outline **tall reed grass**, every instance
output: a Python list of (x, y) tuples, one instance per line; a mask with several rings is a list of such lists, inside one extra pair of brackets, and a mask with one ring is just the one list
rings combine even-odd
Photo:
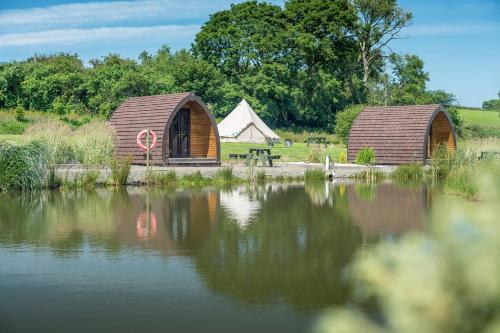
[(131, 155), (126, 157), (115, 157), (111, 162), (111, 181), (115, 186), (126, 185), (130, 172), (132, 161)]
[(49, 118), (29, 126), (25, 132), (25, 136), (30, 140), (36, 140), (44, 143), (48, 151), (48, 160), (49, 164), (57, 164), (80, 163), (90, 166), (100, 166), (109, 165), (113, 159), (114, 143), (114, 132), (108, 125), (100, 121), (93, 121), (74, 130), (66, 124), (60, 121)]
[(44, 181), (46, 172), (47, 158), (47, 151), (42, 142), (34, 141), (24, 145), (16, 145), (0, 142), (0, 191), (16, 190), (27, 191), (41, 189), (44, 185)]

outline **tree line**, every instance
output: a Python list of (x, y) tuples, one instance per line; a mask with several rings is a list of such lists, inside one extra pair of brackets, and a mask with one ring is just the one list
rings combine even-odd
[[(430, 75), (424, 70), (424, 62), (415, 55), (391, 53), (388, 47), (392, 40), (401, 36), (401, 31), (411, 23), (412, 14), (399, 7), (396, 0), (288, 0), (283, 7), (255, 1), (232, 5), (229, 9), (214, 13), (202, 27), (190, 49), (173, 52), (165, 45), (154, 54), (143, 51), (136, 60), (124, 58), (114, 53), (92, 61), (87, 66), (77, 54), (38, 55), (22, 61), (12, 61), (0, 64), (0, 108), (19, 107), (64, 115), (73, 112), (109, 117), (119, 104), (128, 97), (186, 91), (195, 92), (206, 102), (218, 118), (228, 114), (242, 98), (247, 99), (261, 117), (273, 127), (301, 127), (334, 129), (335, 114), (347, 106), (357, 104), (385, 105), (442, 103), (448, 106), (455, 103), (454, 95), (441, 91), (430, 91), (425, 87)], [(455, 111), (452, 118), (457, 125), (461, 122)]]

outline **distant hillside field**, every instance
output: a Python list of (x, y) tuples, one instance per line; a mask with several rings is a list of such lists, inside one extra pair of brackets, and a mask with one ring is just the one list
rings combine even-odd
[(500, 137), (500, 119), (498, 111), (487, 111), (476, 109), (458, 109), (463, 118), (465, 123), (466, 128), (473, 128), (475, 133), (479, 131), (482, 135), (480, 136), (495, 136)]

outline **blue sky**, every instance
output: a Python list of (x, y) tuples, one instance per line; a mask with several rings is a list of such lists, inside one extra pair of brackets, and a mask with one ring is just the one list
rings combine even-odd
[[(164, 43), (175, 49), (190, 47), (201, 24), (207, 20), (210, 14), (229, 7), (231, 3), (242, 2), (242, 0), (139, 0), (135, 1), (41, 0), (0, 0), (0, 61), (20, 60), (37, 53), (52, 53), (60, 51), (80, 54), (85, 61), (111, 53), (117, 53), (134, 59), (143, 49), (153, 53)], [(461, 104), (469, 106), (480, 106), (483, 100), (494, 98), (500, 89), (500, 0), (399, 0), (400, 6), (414, 13), (413, 24), (403, 32), (405, 38), (390, 44), (392, 51), (416, 54), (424, 60), (426, 69), (430, 74), (429, 88), (442, 89), (455, 93)], [(284, 0), (267, 1), (282, 5)]]

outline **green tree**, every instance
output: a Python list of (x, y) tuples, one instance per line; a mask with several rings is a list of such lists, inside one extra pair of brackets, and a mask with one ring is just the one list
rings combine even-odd
[(356, 24), (356, 18), (354, 10), (348, 1), (296, 0), (289, 0), (285, 6), (285, 12), (290, 23), (290, 32), (293, 38), (293, 59), (291, 65), (296, 77), (293, 95), (303, 124), (309, 126), (317, 126), (317, 124), (326, 124), (328, 119), (339, 109), (358, 96), (355, 88), (357, 64), (355, 56), (356, 46), (350, 35)]
[(116, 108), (121, 103), (128, 97), (149, 95), (151, 92), (151, 85), (147, 77), (142, 71), (140, 67), (135, 61), (128, 59), (124, 59), (115, 54), (110, 54), (102, 60), (91, 60), (93, 68), (87, 72), (86, 90), (89, 95), (88, 104), (91, 113), (97, 114), (109, 117)]
[(500, 112), (500, 90), (498, 93), (498, 99), (494, 99), (488, 100), (483, 102), (482, 107), (485, 110), (499, 110), (499, 112)]
[(232, 5), (230, 9), (215, 13), (202, 27), (201, 31), (197, 34), (193, 50), (194, 55), (214, 66), (222, 73), (227, 83), (222, 85), (222, 92), (226, 99), (218, 104), (220, 111), (216, 111), (216, 115), (223, 115), (233, 108), (242, 97), (259, 102), (253, 104), (255, 111), (267, 121), (273, 124), (277, 123), (278, 119), (285, 121), (292, 120), (295, 109), (291, 102), (292, 96), (293, 74), (289, 66), (291, 47), (289, 28), (285, 15), (279, 6), (253, 1), (249, 1), (241, 4)]
[(212, 15), (209, 20), (202, 26), (201, 31), (197, 34), (193, 48), (194, 53), (219, 68), (222, 72), (233, 80), (238, 81), (243, 76), (257, 71), (263, 64), (284, 61), (287, 55), (288, 41), (287, 23), (283, 11), (279, 6), (253, 1), (248, 1), (241, 4), (231, 5), (231, 9), (218, 12)]
[(367, 84), (372, 73), (378, 70), (378, 66), (374, 68), (374, 64), (381, 60), (384, 55), (385, 49), (391, 41), (400, 36), (401, 30), (411, 24), (412, 14), (404, 10), (397, 6), (397, 0), (354, 0), (353, 4), (355, 8), (358, 19), (354, 35), (358, 45), (360, 58), (363, 66), (363, 83)]

